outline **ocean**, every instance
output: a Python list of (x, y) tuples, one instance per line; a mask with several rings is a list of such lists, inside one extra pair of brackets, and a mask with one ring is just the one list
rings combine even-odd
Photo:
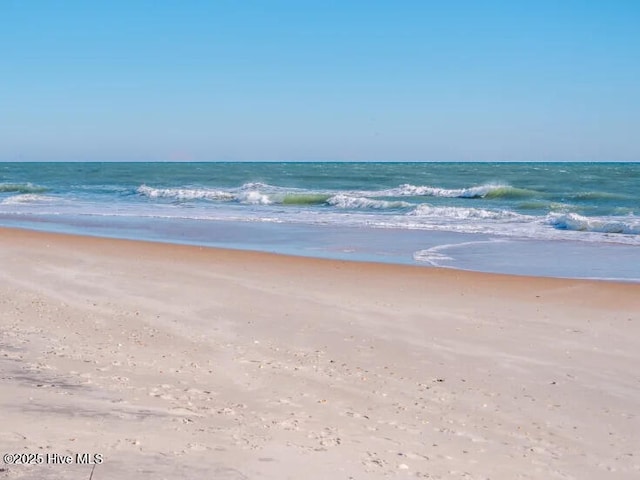
[(0, 163), (0, 225), (47, 231), (265, 251), (315, 257), (444, 267), (478, 271), (559, 277), (640, 281), (640, 163), (270, 163), (264, 162), (244, 163), (40, 163)]

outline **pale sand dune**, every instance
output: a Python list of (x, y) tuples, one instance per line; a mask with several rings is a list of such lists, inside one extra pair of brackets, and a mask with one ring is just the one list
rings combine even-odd
[[(68, 236), (1, 229), (0, 238), (0, 451), (22, 453), (102, 453), (106, 460), (95, 468), (93, 479), (287, 479), (454, 478), (475, 479), (640, 479), (640, 285), (501, 276), (422, 268), (304, 259), (264, 254)], [(0, 478), (89, 478), (90, 465), (1, 466)]]

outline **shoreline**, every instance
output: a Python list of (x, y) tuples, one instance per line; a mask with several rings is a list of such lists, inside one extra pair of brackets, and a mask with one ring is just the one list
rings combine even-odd
[(81, 241), (85, 239), (112, 242), (120, 242), (124, 245), (136, 244), (153, 246), (157, 245), (189, 249), (210, 251), (211, 255), (215, 256), (217, 252), (224, 257), (235, 254), (244, 255), (244, 254), (255, 255), (257, 260), (260, 256), (308, 261), (333, 262), (381, 267), (418, 269), (439, 272), (458, 272), (463, 274), (504, 277), (518, 279), (531, 279), (607, 283), (631, 285), (640, 285), (640, 280), (620, 278), (580, 278), (493, 272), (468, 269), (449, 266), (437, 266), (424, 263), (399, 263), (391, 261), (383, 261), (352, 259), (345, 259), (287, 253), (273, 252), (246, 248), (233, 248), (187, 242), (178, 242), (169, 240), (136, 239), (87, 233), (86, 234), (50, 231), (46, 229), (37, 229), (24, 227), (0, 226), (0, 235), (21, 239), (29, 238), (31, 234), (64, 238), (74, 241)]
[[(96, 466), (94, 478), (181, 478), (389, 478), (635, 478), (640, 472), (639, 442), (640, 360), (636, 339), (640, 333), (640, 284), (491, 274), (427, 267), (330, 260), (255, 252), (0, 228), (0, 412), (5, 422), (0, 437), (0, 449), (10, 453), (103, 454), (105, 462)], [(89, 478), (90, 465), (1, 465), (0, 479)]]

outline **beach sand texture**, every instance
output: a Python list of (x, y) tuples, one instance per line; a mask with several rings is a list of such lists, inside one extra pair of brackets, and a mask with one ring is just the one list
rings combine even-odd
[[(105, 459), (93, 472), (93, 479), (351, 479), (400, 478), (527, 479), (640, 479), (640, 285), (505, 276), (416, 267), (343, 262), (234, 251), (0, 229), (0, 453), (100, 453)], [(0, 479), (89, 479), (91, 465), (0, 465)]]

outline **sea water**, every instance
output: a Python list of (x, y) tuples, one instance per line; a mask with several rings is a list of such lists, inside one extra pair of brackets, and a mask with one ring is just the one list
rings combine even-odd
[(0, 225), (60, 232), (256, 250), (318, 257), (447, 267), (482, 271), (562, 277), (613, 279), (640, 281), (640, 163), (308, 163), (217, 163), (24, 163), (0, 163)]

